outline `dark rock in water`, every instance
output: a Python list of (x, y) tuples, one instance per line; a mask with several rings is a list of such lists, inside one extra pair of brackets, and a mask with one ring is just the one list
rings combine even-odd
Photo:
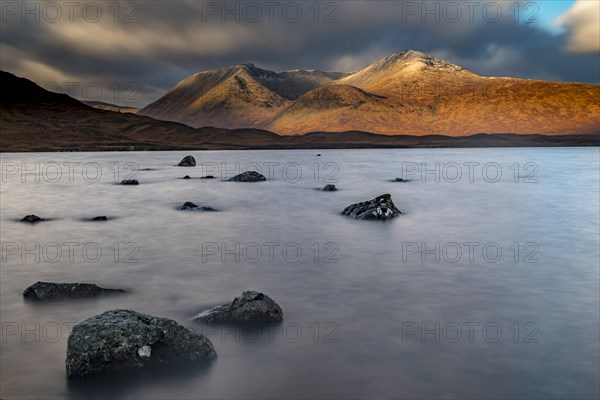
[(216, 210), (210, 207), (206, 206), (199, 206), (191, 202), (186, 202), (185, 204), (178, 209), (181, 210), (186, 210), (205, 211), (216, 211)]
[(315, 156), (319, 157), (321, 156), (321, 155), (320, 153)]
[(92, 219), (92, 221), (106, 221), (109, 219), (105, 216), (97, 216)]
[(335, 185), (331, 184), (328, 184), (319, 190), (324, 191), (337, 191), (337, 189)]
[(190, 179), (192, 178), (188, 175), (187, 175), (182, 178), (183, 179)]
[(216, 178), (212, 175), (206, 175), (208, 176), (204, 176), (200, 179), (214, 179)]
[(233, 177), (229, 179), (229, 181), (236, 182), (257, 182), (266, 181), (266, 178), (261, 174), (257, 172), (253, 171), (249, 171), (242, 173)]
[(400, 178), (395, 178), (395, 182), (407, 182), (407, 180)]
[(100, 296), (106, 294), (111, 294), (124, 293), (125, 291), (121, 289), (108, 289), (100, 287), (94, 284), (82, 283), (63, 283), (41, 282), (39, 281), (29, 287), (23, 292), (23, 296), (28, 299), (41, 301), (84, 298), (88, 298)]
[(198, 206), (191, 202), (187, 202), (182, 206), (181, 205), (180, 210), (195, 209), (198, 207)]
[(208, 338), (183, 326), (172, 320), (139, 313), (131, 310), (111, 310), (85, 320), (74, 327), (68, 339), (66, 363), (66, 371), (69, 378), (105, 373), (112, 374), (130, 370), (136, 370), (146, 367), (155, 367), (204, 361), (214, 359), (216, 355), (212, 344)]
[(230, 324), (244, 324), (278, 322), (283, 321), (283, 312), (281, 308), (275, 301), (265, 294), (254, 291), (244, 291), (241, 297), (236, 297), (232, 303), (221, 305), (205, 311), (193, 317), (192, 321), (215, 324), (221, 323)]
[(34, 223), (43, 221), (45, 220), (41, 218), (36, 215), (31, 214), (24, 217), (19, 221), (24, 222)]
[(179, 162), (178, 166), (185, 167), (195, 167), (196, 165), (196, 161), (194, 157), (190, 155), (189, 155), (185, 157)]
[(139, 184), (138, 180), (133, 179), (131, 180), (123, 180), (119, 183), (122, 185), (137, 185)]
[(347, 207), (342, 211), (342, 215), (346, 215), (356, 219), (379, 219), (384, 220), (399, 216), (402, 213), (395, 207), (390, 194), (385, 194), (379, 196), (372, 200), (364, 202), (353, 204)]

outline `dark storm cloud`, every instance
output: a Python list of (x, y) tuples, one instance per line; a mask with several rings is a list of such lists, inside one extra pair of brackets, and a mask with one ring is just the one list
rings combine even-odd
[[(63, 12), (61, 19), (52, 22), (56, 15), (44, 10), (44, 3), (31, 1), (26, 5), (30, 11), (39, 5), (39, 23), (31, 16), (2, 5), (1, 44), (1, 68), (41, 83), (75, 81), (84, 83), (95, 82), (103, 88), (102, 101), (122, 100), (121, 93), (113, 93), (115, 85), (121, 88), (129, 82), (135, 83), (137, 105), (141, 106), (159, 97), (181, 79), (200, 70), (250, 62), (262, 67), (277, 70), (294, 68), (355, 71), (397, 50), (414, 49), (445, 58), (482, 75), (503, 76), (598, 83), (600, 64), (597, 49), (586, 53), (567, 51), (569, 30), (559, 34), (542, 27), (541, 23), (524, 23), (525, 16), (520, 14), (518, 24), (509, 8), (514, 2), (481, 2), (472, 12), (461, 2), (455, 2), (463, 15), (459, 17), (442, 2), (428, 2), (426, 7), (432, 13), (422, 14), (422, 2), (369, 1), (329, 2), (257, 2), (251, 7), (248, 2), (149, 1), (145, 2), (82, 2), (70, 21), (63, 3), (56, 2)], [(100, 7), (103, 15), (96, 19), (93, 10)], [(536, 16), (543, 17), (543, 2)], [(82, 10), (89, 3), (87, 17)], [(496, 18), (498, 8), (503, 17)], [(223, 13), (225, 6), (232, 12)], [(78, 98), (83, 93), (72, 93)]]

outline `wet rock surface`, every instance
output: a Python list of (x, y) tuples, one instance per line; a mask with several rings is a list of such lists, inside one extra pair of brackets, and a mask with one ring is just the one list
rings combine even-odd
[(368, 220), (387, 220), (398, 216), (402, 213), (396, 207), (393, 202), (390, 194), (386, 194), (378, 196), (374, 199), (367, 201), (353, 204), (347, 207), (342, 211), (342, 215), (350, 216), (355, 219)]
[(216, 357), (213, 346), (208, 338), (169, 319), (157, 317), (130, 310), (119, 309), (105, 312), (83, 321), (74, 327), (68, 339), (66, 363), (66, 371), (69, 378), (106, 373), (118, 373), (129, 370), (137, 370), (142, 368), (201, 362), (210, 360)]
[(196, 161), (194, 157), (190, 155), (189, 155), (185, 157), (178, 163), (178, 166), (183, 167), (195, 167), (196, 165)]
[(319, 190), (322, 191), (329, 191), (329, 192), (333, 191), (337, 191), (337, 189), (335, 185), (331, 184), (328, 184)]
[(244, 291), (241, 297), (236, 297), (233, 302), (212, 308), (198, 314), (192, 318), (193, 321), (211, 324), (245, 324), (272, 323), (281, 322), (283, 319), (283, 312), (280, 306), (271, 298), (265, 294), (254, 291)]
[(23, 296), (29, 300), (42, 301), (48, 301), (70, 299), (90, 298), (108, 294), (115, 294), (124, 293), (126, 290), (118, 289), (109, 289), (100, 287), (95, 284), (83, 283), (63, 283), (43, 282), (39, 281), (29, 287), (23, 292)]
[(23, 222), (34, 223), (38, 222), (45, 221), (45, 220), (36, 215), (32, 214), (24, 217), (19, 221)]
[(191, 202), (186, 202), (178, 209), (180, 210), (184, 210), (203, 211), (216, 211), (216, 210), (210, 207), (206, 206), (199, 206)]
[(242, 173), (233, 177), (229, 179), (229, 181), (236, 182), (259, 182), (266, 181), (266, 178), (261, 174), (257, 172), (253, 171), (249, 171)]

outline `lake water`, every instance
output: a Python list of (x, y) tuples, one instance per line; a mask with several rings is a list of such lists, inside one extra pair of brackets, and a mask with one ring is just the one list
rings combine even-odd
[[(517, 149), (433, 149), (83, 153), (2, 154), (1, 217), (2, 255), (1, 278), (1, 398), (143, 398), (426, 398), (430, 399), (501, 398), (599, 398), (599, 148), (523, 148)], [(67, 381), (64, 362), (70, 325), (117, 307), (169, 318), (205, 333), (212, 340), (219, 358), (208, 367), (126, 376), (119, 380), (91, 379)], [(277, 301), (284, 310), (285, 323), (259, 332), (203, 327), (187, 320), (197, 312), (231, 300), (247, 288), (262, 291)], [(37, 281), (90, 282), (106, 287), (130, 289), (127, 295), (78, 301), (38, 304), (23, 301), (22, 290)], [(389, 192), (403, 215), (391, 221), (356, 221), (339, 214), (345, 206)], [(230, 183), (223, 180), (246, 168), (259, 169), (270, 181), (262, 183)], [(216, 208), (219, 212), (184, 212), (176, 208), (187, 201)], [(193, 169), (174, 166), (186, 154), (193, 154), (199, 165)], [(29, 213), (51, 220), (34, 225), (17, 222)], [(123, 186), (115, 183), (125, 178), (139, 179), (140, 186)], [(325, 183), (335, 183), (338, 192), (318, 192)], [(85, 219), (106, 214), (108, 222), (90, 222)], [(179, 179), (213, 174), (217, 180)], [(409, 182), (392, 182), (395, 177), (407, 178)]]

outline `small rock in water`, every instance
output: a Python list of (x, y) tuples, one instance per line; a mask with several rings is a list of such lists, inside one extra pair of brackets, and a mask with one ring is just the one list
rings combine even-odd
[(337, 191), (337, 189), (335, 185), (331, 184), (328, 184), (319, 190), (324, 191)]
[(190, 155), (189, 155), (185, 157), (179, 162), (178, 166), (185, 167), (195, 167), (196, 165), (196, 161), (194, 157)]
[(242, 173), (233, 177), (229, 179), (229, 181), (236, 182), (257, 182), (266, 181), (266, 178), (261, 174), (257, 172), (253, 171), (249, 171)]
[(182, 178), (183, 179), (190, 179), (192, 178), (188, 175), (187, 175)]
[(321, 155), (320, 153), (315, 156), (319, 157), (321, 156)]
[(199, 206), (191, 202), (186, 202), (178, 209), (181, 210), (186, 210), (205, 211), (216, 211), (216, 210), (210, 207), (206, 206)]
[(130, 180), (123, 180), (119, 183), (122, 185), (137, 185), (139, 184), (138, 180), (132, 179)]
[(106, 221), (109, 219), (105, 216), (97, 216), (92, 219), (92, 221)]
[(407, 180), (400, 178), (395, 178), (395, 182), (407, 182)]
[(19, 221), (24, 222), (34, 223), (44, 221), (46, 221), (36, 215), (31, 214), (24, 217)]
[(192, 318), (193, 321), (214, 324), (222, 323), (239, 324), (244, 324), (278, 322), (283, 321), (283, 312), (281, 308), (275, 301), (265, 294), (254, 291), (244, 291), (241, 297), (237, 297), (230, 303), (215, 307), (198, 314)]
[(384, 220), (399, 216), (402, 213), (395, 207), (390, 194), (385, 194), (379, 196), (374, 199), (364, 202), (353, 204), (347, 207), (342, 211), (342, 215), (346, 215), (356, 219), (379, 219)]
[(126, 290), (118, 289), (108, 289), (100, 287), (94, 284), (82, 283), (61, 283), (43, 282), (39, 281), (29, 287), (23, 292), (23, 296), (28, 299), (40, 301), (70, 299), (97, 297), (106, 294), (124, 293)]
[(85, 320), (74, 327), (68, 339), (66, 363), (67, 376), (71, 378), (102, 373), (119, 373), (123, 371), (140, 369), (146, 367), (156, 367), (187, 363), (195, 363), (216, 358), (216, 353), (210, 340), (201, 334), (185, 327), (172, 320), (149, 315), (130, 310), (111, 310)]
[(202, 179), (214, 179), (216, 178), (212, 175), (208, 175), (201, 178)]

